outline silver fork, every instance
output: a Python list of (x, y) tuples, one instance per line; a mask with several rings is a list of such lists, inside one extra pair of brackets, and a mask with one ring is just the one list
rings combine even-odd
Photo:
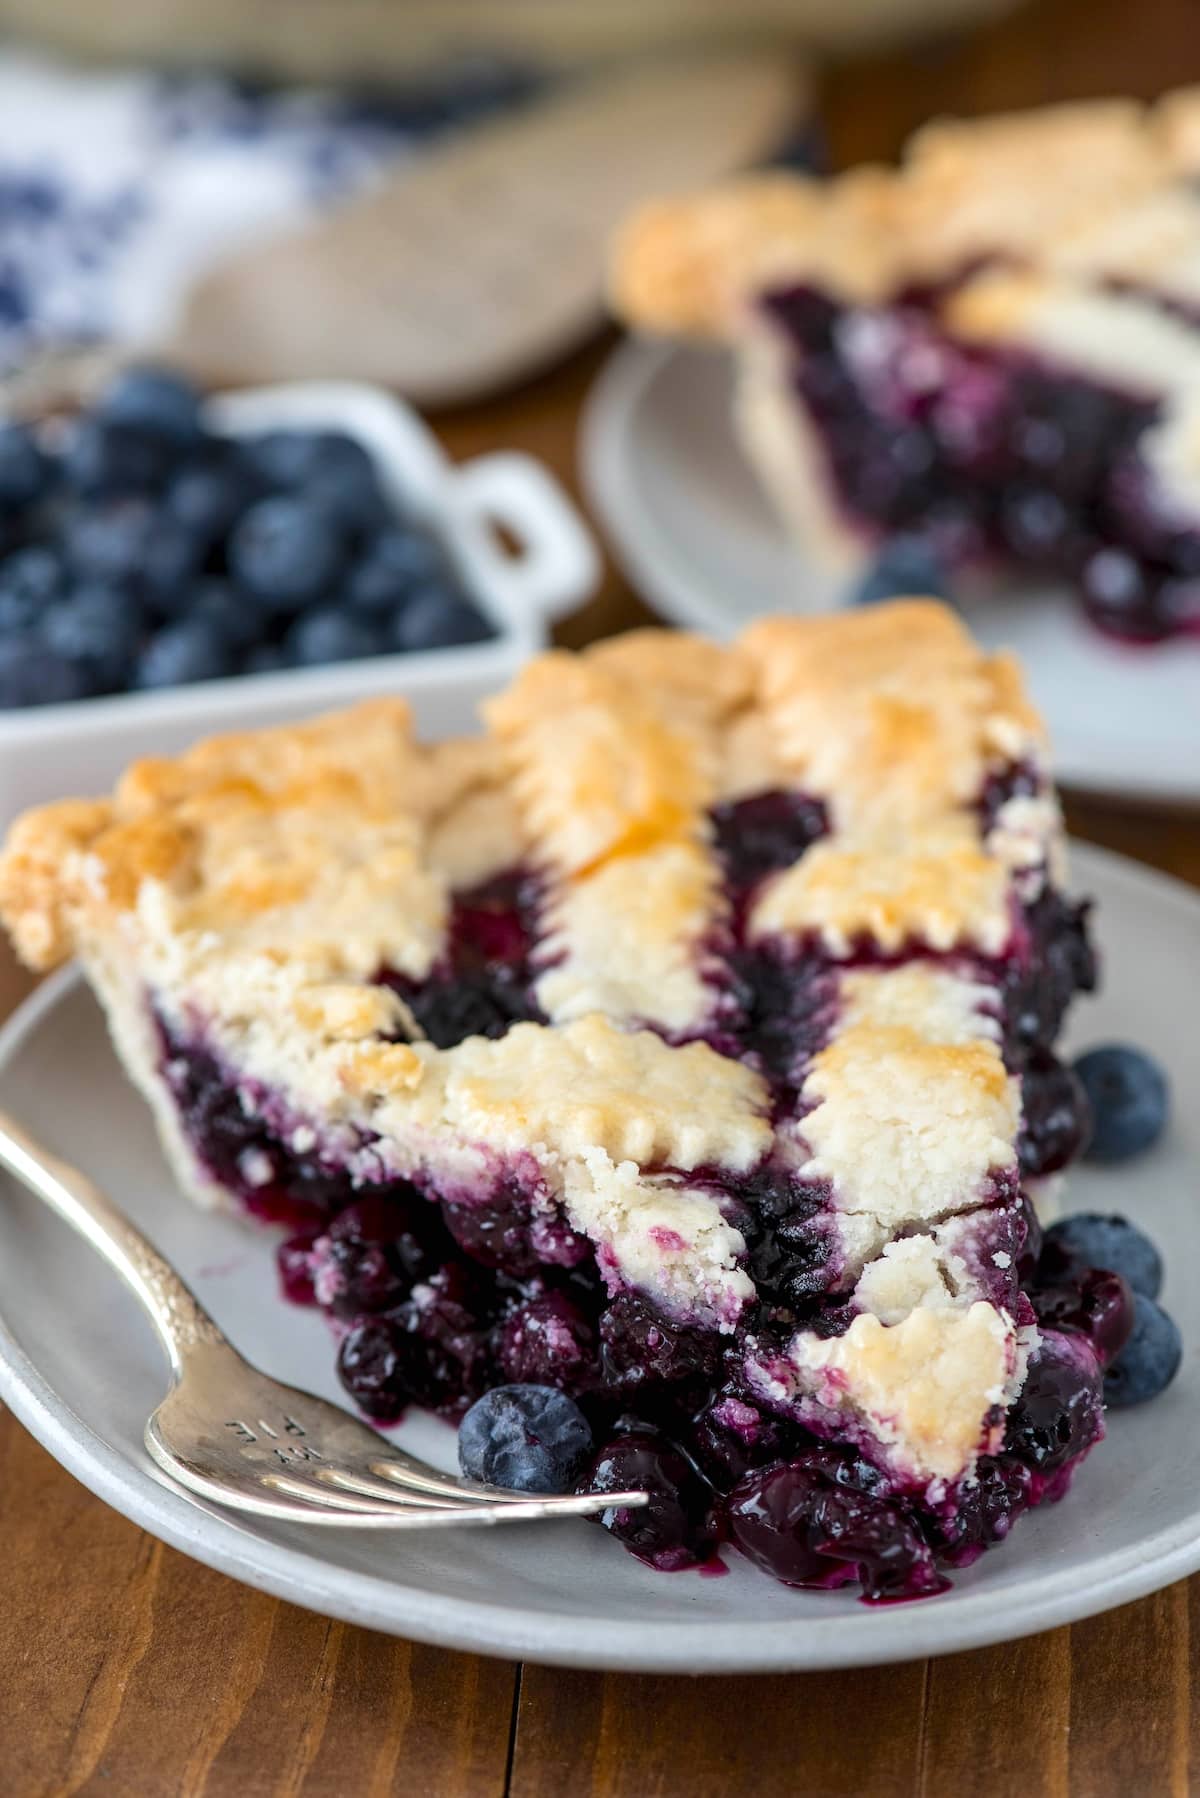
[(267, 1377), (241, 1356), (167, 1261), (90, 1180), (37, 1144), (16, 1122), (0, 1111), (0, 1163), (98, 1250), (138, 1296), (153, 1322), (168, 1356), (172, 1387), (145, 1427), (145, 1445), (158, 1466), (176, 1482), (210, 1500), (261, 1516), (351, 1528), (410, 1529), (493, 1523), (593, 1513), (614, 1506), (635, 1508), (648, 1502), (645, 1493), (530, 1495), (472, 1483), (439, 1472), (393, 1445), (335, 1405)]

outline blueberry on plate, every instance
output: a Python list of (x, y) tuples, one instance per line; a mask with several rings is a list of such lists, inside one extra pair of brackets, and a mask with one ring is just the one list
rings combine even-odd
[(44, 644), (62, 659), (80, 664), (91, 692), (108, 692), (124, 687), (130, 679), (144, 623), (140, 604), (128, 590), (97, 582), (80, 586), (47, 609), (42, 619), (40, 635)]
[(58, 656), (38, 641), (29, 638), (12, 637), (0, 640), (0, 709), (62, 703), (86, 697), (89, 689), (85, 671), (77, 664)]
[(386, 646), (380, 633), (363, 620), (343, 611), (330, 607), (304, 614), (296, 620), (287, 633), (286, 647), (293, 665), (314, 666), (361, 659), (379, 654)]
[(468, 645), (489, 640), (495, 632), (474, 606), (452, 588), (430, 584), (421, 589), (408, 600), (395, 620), (392, 631), (392, 647), (403, 653)]
[(1082, 1213), (1061, 1220), (1046, 1231), (1042, 1254), (1062, 1253), (1071, 1262), (1080, 1266), (1100, 1268), (1122, 1275), (1134, 1292), (1157, 1299), (1163, 1282), (1163, 1264), (1158, 1250), (1149, 1238), (1122, 1216)]
[(195, 387), (183, 376), (162, 367), (140, 366), (127, 369), (117, 375), (95, 405), (95, 415), (104, 422), (126, 428), (184, 448), (194, 443), (201, 435), (200, 398)]
[(586, 1420), (576, 1404), (557, 1388), (528, 1384), (493, 1387), (467, 1410), (459, 1429), (459, 1462), (466, 1478), (512, 1490), (542, 1493), (570, 1492), (592, 1449), (592, 1436)]
[(292, 491), (305, 483), (311, 474), (318, 451), (318, 446), (325, 433), (313, 430), (291, 429), (275, 429), (257, 435), (240, 439), (238, 443), (238, 460), (262, 493), (276, 493)]
[(60, 558), (54, 549), (41, 545), (32, 545), (15, 552), (0, 564), (0, 635), (25, 633), (35, 626), (47, 606), (59, 596), (64, 586), (64, 572)]
[(1164, 1073), (1152, 1058), (1130, 1045), (1104, 1045), (1081, 1055), (1073, 1065), (1087, 1095), (1093, 1115), (1093, 1133), (1085, 1155), (1089, 1161), (1107, 1164), (1119, 1164), (1150, 1148), (1160, 1137), (1166, 1125), (1169, 1106), (1168, 1087)]
[(296, 498), (283, 496), (260, 500), (244, 513), (230, 537), (227, 554), (230, 570), (237, 582), (271, 609), (281, 612), (301, 611), (329, 589), (341, 566), (344, 546), (341, 534), (326, 515)]
[(1107, 1405), (1114, 1408), (1133, 1406), (1155, 1397), (1169, 1385), (1178, 1372), (1182, 1358), (1182, 1342), (1177, 1325), (1155, 1299), (1139, 1292), (1134, 1295), (1135, 1313), (1133, 1331), (1125, 1347), (1104, 1373), (1104, 1394)]
[(392, 525), (376, 533), (369, 539), (347, 578), (346, 598), (352, 608), (366, 616), (394, 616), (408, 597), (429, 584), (445, 583), (448, 573), (445, 555), (440, 545), (423, 530)]
[(946, 570), (931, 545), (920, 536), (908, 534), (893, 537), (882, 544), (871, 566), (865, 570), (850, 596), (850, 603), (857, 606), (877, 604), (893, 598), (910, 596), (950, 598)]
[(211, 620), (203, 617), (185, 617), (163, 627), (146, 644), (136, 664), (135, 681), (137, 686), (146, 689), (164, 688), (223, 677), (234, 672), (234, 656), (223, 634)]
[(8, 423), (0, 427), (0, 507), (7, 511), (17, 511), (30, 507), (42, 498), (49, 484), (51, 464), (38, 445), (31, 431), (21, 423)]

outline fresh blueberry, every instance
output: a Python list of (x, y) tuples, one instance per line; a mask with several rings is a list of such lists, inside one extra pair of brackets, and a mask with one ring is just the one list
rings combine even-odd
[(278, 429), (239, 440), (239, 461), (262, 491), (272, 493), (295, 490), (310, 478), (324, 433), (310, 430)]
[(43, 495), (49, 482), (50, 463), (39, 447), (31, 431), (20, 423), (10, 423), (0, 427), (0, 507), (11, 512), (34, 505)]
[(473, 1404), (464, 1417), (459, 1430), (459, 1464), (466, 1478), (512, 1490), (543, 1493), (563, 1493), (571, 1490), (593, 1447), (588, 1423), (574, 1402), (557, 1388), (528, 1384), (518, 1384), (492, 1388)]
[(154, 509), (148, 501), (136, 497), (81, 507), (64, 521), (63, 537), (65, 554), (73, 573), (84, 578), (119, 583), (141, 575), (155, 522)]
[(61, 561), (54, 550), (46, 546), (34, 545), (15, 552), (0, 565), (0, 635), (21, 634), (31, 629), (62, 590), (64, 578)]
[(192, 532), (161, 509), (156, 515), (148, 535), (141, 567), (141, 578), (147, 598), (164, 617), (174, 618), (186, 615), (190, 606), (193, 584), (204, 558), (205, 546)]
[(87, 696), (89, 689), (86, 673), (79, 664), (61, 658), (40, 643), (25, 638), (11, 637), (0, 641), (0, 709), (69, 702)]
[(162, 628), (147, 643), (137, 662), (136, 683), (139, 687), (153, 689), (223, 677), (234, 671), (232, 652), (220, 631), (209, 619), (185, 617)]
[(162, 440), (86, 415), (77, 424), (63, 458), (64, 477), (71, 491), (85, 499), (154, 492), (160, 487), (170, 464)]
[(182, 615), (187, 618), (203, 618), (212, 623), (231, 647), (239, 651), (246, 651), (257, 645), (262, 631), (262, 620), (256, 608), (228, 582), (216, 577), (199, 581), (187, 598)]
[(407, 601), (395, 621), (392, 632), (392, 646), (402, 653), (469, 645), (489, 640), (495, 632), (473, 604), (446, 587), (430, 585), (419, 591)]
[(930, 544), (918, 535), (902, 535), (891, 538), (882, 545), (874, 562), (865, 572), (851, 594), (851, 603), (860, 606), (876, 604), (896, 597), (914, 596), (949, 598), (949, 589), (946, 571)]
[(330, 607), (308, 613), (297, 619), (288, 632), (286, 642), (291, 661), (298, 666), (322, 666), (326, 664), (361, 659), (378, 654), (384, 647), (380, 634), (362, 620)]
[(311, 466), (301, 485), (302, 495), (332, 518), (338, 527), (348, 532), (360, 533), (378, 529), (388, 520), (389, 507), (382, 490), (374, 461), (360, 442), (343, 434), (330, 432), (320, 435), (314, 444)]
[(242, 664), (243, 673), (251, 674), (272, 674), (291, 667), (292, 664), (283, 645), (270, 642), (265, 642), (252, 647), (246, 655)]
[(237, 582), (272, 608), (281, 612), (300, 611), (328, 590), (340, 568), (343, 551), (342, 537), (323, 513), (295, 498), (277, 497), (260, 501), (245, 512), (230, 537), (228, 548), (229, 566)]
[(374, 534), (346, 578), (346, 598), (352, 608), (367, 616), (394, 616), (407, 598), (429, 584), (444, 581), (447, 572), (445, 556), (440, 546), (424, 531), (393, 525)]
[(142, 619), (140, 603), (126, 590), (93, 582), (75, 589), (69, 596), (48, 608), (42, 619), (41, 635), (45, 645), (61, 658), (79, 663), (85, 672), (92, 692), (112, 691), (125, 685), (130, 677), (142, 630)]
[(116, 377), (95, 406), (95, 415), (105, 422), (165, 440), (181, 447), (193, 444), (201, 434), (199, 396), (194, 386), (182, 376), (164, 368), (144, 366), (126, 369)]
[(1178, 1372), (1182, 1358), (1182, 1342), (1177, 1325), (1155, 1300), (1139, 1292), (1134, 1297), (1135, 1315), (1133, 1331), (1126, 1346), (1107, 1370), (1104, 1377), (1104, 1397), (1110, 1407), (1121, 1408), (1138, 1404), (1155, 1397), (1167, 1387)]
[(1143, 1052), (1127, 1045), (1113, 1044), (1095, 1048), (1076, 1059), (1074, 1070), (1086, 1092), (1093, 1116), (1093, 1133), (1086, 1153), (1087, 1159), (1104, 1164), (1119, 1164), (1150, 1148), (1163, 1133), (1170, 1108), (1167, 1081), (1160, 1066)]
[(194, 538), (210, 546), (223, 537), (247, 502), (245, 483), (233, 462), (215, 462), (184, 467), (171, 479), (164, 496), (165, 511)]
[(1122, 1275), (1134, 1292), (1157, 1299), (1163, 1282), (1163, 1264), (1158, 1250), (1146, 1235), (1121, 1216), (1084, 1213), (1063, 1219), (1046, 1231), (1043, 1248), (1065, 1256), (1068, 1261), (1079, 1265), (1106, 1269)]

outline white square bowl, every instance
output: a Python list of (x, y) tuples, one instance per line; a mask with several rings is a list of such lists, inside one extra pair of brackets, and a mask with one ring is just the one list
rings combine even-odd
[[(373, 454), (386, 492), (408, 516), (427, 524), (445, 544), (467, 591), (497, 632), (494, 639), (477, 645), (374, 658), (324, 667), (235, 678), (0, 713), (0, 827), (26, 807), (75, 793), (103, 791), (140, 754), (175, 754), (205, 734), (285, 722), (388, 691), (411, 697), (419, 728), (454, 731), (469, 728), (477, 699), (503, 684), (530, 653), (545, 643), (548, 623), (584, 602), (598, 583), (600, 566), (595, 546), (563, 490), (543, 466), (519, 452), (498, 452), (453, 466), (415, 412), (382, 390), (363, 385), (331, 382), (281, 385), (214, 397), (207, 405), (208, 423), (231, 435), (250, 435), (277, 428), (331, 428), (354, 436)], [(501, 546), (494, 527), (501, 524), (520, 547), (512, 556)], [(446, 713), (446, 693), (454, 693), (454, 717)]]

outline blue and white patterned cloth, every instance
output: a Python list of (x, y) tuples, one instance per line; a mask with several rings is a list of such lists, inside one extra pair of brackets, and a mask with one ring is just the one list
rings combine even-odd
[(343, 197), (370, 186), (386, 167), (446, 129), (525, 98), (533, 84), (529, 74), (488, 64), (460, 65), (437, 84), (382, 98), (306, 89), (270, 89), (214, 75), (164, 76), (142, 72), (82, 72), (31, 54), (0, 53), (0, 372), (14, 369), (33, 353), (103, 341), (150, 342), (169, 326), (181, 296), (192, 278), (239, 248), (299, 223)]

